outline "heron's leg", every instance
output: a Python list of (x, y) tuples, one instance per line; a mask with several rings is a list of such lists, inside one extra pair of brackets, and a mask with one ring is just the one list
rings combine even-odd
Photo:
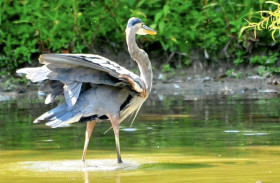
[(122, 162), (120, 150), (119, 132), (119, 125), (120, 119), (119, 115), (114, 115), (116, 116), (110, 115), (108, 115), (108, 116), (110, 120), (111, 121), (115, 136), (116, 147), (118, 162), (120, 165)]
[(87, 125), (85, 135), (85, 140), (83, 153), (82, 160), (85, 164), (86, 153), (87, 155), (88, 144), (93, 130), (96, 124), (96, 121), (89, 121), (91, 122), (87, 122)]

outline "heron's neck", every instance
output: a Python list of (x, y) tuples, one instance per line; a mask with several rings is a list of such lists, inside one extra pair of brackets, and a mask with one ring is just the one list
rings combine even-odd
[(149, 92), (151, 91), (152, 83), (153, 76), (151, 63), (148, 56), (146, 52), (138, 47), (135, 40), (135, 33), (127, 32), (126, 37), (127, 44), (128, 46), (128, 50), (132, 58), (137, 62), (140, 72), (140, 78), (144, 80), (147, 86), (148, 93)]

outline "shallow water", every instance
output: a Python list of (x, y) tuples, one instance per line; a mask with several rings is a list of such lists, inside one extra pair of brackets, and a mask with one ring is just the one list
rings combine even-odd
[(24, 97), (15, 101), (0, 102), (0, 182), (124, 182), (240, 182), (255, 182), (259, 183), (272, 182), (280, 182), (280, 97), (270, 95), (228, 96), (208, 96), (197, 99), (189, 99), (187, 94), (179, 96), (166, 96), (160, 97), (161, 100), (151, 99), (146, 102), (132, 127), (129, 122), (122, 123), (120, 135), (122, 157), (125, 164), (118, 165), (116, 159), (114, 136), (112, 130), (105, 134), (103, 133), (111, 126), (107, 121), (97, 125), (90, 143), (85, 167), (80, 159), (82, 154), (84, 139), (85, 124), (81, 123), (65, 128), (51, 129), (42, 124), (32, 124), (33, 120), (43, 112), (55, 106), (45, 106), (41, 100), (30, 100)]

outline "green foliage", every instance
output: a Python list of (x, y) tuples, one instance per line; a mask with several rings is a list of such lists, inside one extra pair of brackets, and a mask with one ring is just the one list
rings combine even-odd
[(260, 76), (264, 76), (268, 71), (267, 71), (266, 67), (262, 66), (259, 66), (257, 69), (257, 71)]
[(277, 68), (278, 56), (279, 58), (279, 53), (274, 53), (270, 52), (267, 57), (266, 55), (260, 56), (255, 56), (250, 58), (249, 61), (252, 64), (259, 65), (258, 69), (257, 70), (258, 74), (262, 76), (266, 74), (267, 73), (278, 73), (280, 69), (279, 65)]
[[(187, 56), (193, 50), (206, 50), (210, 58), (217, 57), (222, 61), (224, 57), (234, 57), (234, 63), (238, 65), (245, 62), (245, 57), (248, 53), (248, 45), (253, 45), (254, 41), (250, 34), (243, 34), (238, 37), (241, 28), (245, 26), (244, 18), (249, 17), (248, 21), (254, 18), (254, 11), (262, 9), (264, 1), (252, 1), (248, 0), (238, 1), (217, 0), (209, 1), (208, 0), (202, 1), (173, 0), (165, 1), (161, 0), (153, 1), (145, 0), (95, 1), (61, 0), (57, 1), (31, 0), (20, 1), (2, 0), (0, 4), (0, 66), (1, 70), (13, 71), (16, 68), (25, 63), (31, 63), (32, 58), (36, 60), (39, 54), (52, 52), (57, 53), (82, 53), (94, 52), (99, 49), (105, 44), (113, 47), (116, 52), (124, 47), (125, 43), (125, 31), (127, 20), (133, 16), (138, 17), (149, 26), (158, 32), (158, 36), (149, 36), (141, 37), (139, 43), (143, 47), (153, 46), (157, 51), (170, 53), (173, 52), (183, 53)], [(184, 65), (191, 65), (191, 59), (182, 58)]]
[[(268, 10), (262, 11), (258, 11), (259, 15), (260, 13), (261, 20), (256, 22), (254, 21), (246, 20), (248, 23), (248, 25), (243, 27), (240, 31), (240, 35), (247, 29), (253, 29), (254, 31), (254, 37), (257, 38), (257, 30), (260, 31), (264, 29), (269, 29), (271, 32), (271, 36), (274, 41), (276, 41), (275, 36), (279, 37), (280, 33), (279, 21), (280, 15), (280, 5), (278, 2), (270, 1), (266, 1), (267, 4), (271, 5)], [(249, 61), (251, 64), (255, 64), (260, 65), (257, 70), (258, 74), (262, 76), (268, 73), (279, 73), (280, 71), (279, 63), (278, 59), (279, 55), (278, 50), (277, 51), (273, 53), (271, 52), (270, 51), (268, 55), (257, 56), (250, 58)], [(278, 32), (278, 35), (275, 35), (276, 31)], [(272, 9), (276, 9), (273, 12)]]
[(244, 57), (246, 54), (246, 52), (242, 50), (238, 50), (236, 54), (236, 59), (234, 60), (234, 64), (237, 66), (240, 64), (244, 63), (245, 60)]
[(13, 90), (17, 88), (18, 88), (19, 83), (20, 84), (26, 84), (28, 81), (29, 80), (24, 77), (13, 77), (13, 76), (10, 72), (3, 70), (0, 71), (0, 76), (4, 76), (5, 77), (1, 77), (0, 84), (0, 89), (4, 90), (5, 91)]
[(238, 79), (242, 77), (242, 73), (240, 72), (236, 72), (235, 69), (230, 69), (226, 71), (227, 78), (228, 77), (234, 77)]
[(173, 68), (168, 64), (164, 64), (162, 67), (162, 72), (169, 73), (171, 73), (173, 76), (175, 73), (175, 72)]
[(226, 71), (227, 78), (228, 77), (232, 77), (234, 72), (234, 70), (232, 69), (230, 69)]
[(185, 59), (183, 59), (183, 64), (187, 66), (190, 66), (192, 62), (191, 59), (187, 58)]
[(93, 51), (95, 44), (112, 44), (121, 45), (123, 38), (126, 23), (129, 17), (137, 14), (137, 12), (131, 12), (127, 2), (95, 1), (96, 2), (86, 1), (77, 1), (79, 0), (68, 1), (64, 0), (47, 2), (42, 0), (34, 1), (15, 1), (5, 0), (1, 2), (1, 18), (0, 45), (3, 49), (0, 53), (0, 67), (8, 70), (12, 70), (24, 62), (31, 62), (31, 55), (46, 52), (73, 52), (73, 53)]
[[(252, 8), (258, 6), (258, 2), (253, 3), (248, 0), (244, 0), (243, 3), (222, 0), (214, 1), (186, 1), (182, 2), (176, 0), (166, 1), (162, 9), (155, 9), (155, 15), (154, 22), (158, 31), (158, 38), (164, 50), (171, 51), (179, 51), (187, 54), (191, 49), (196, 48), (206, 49), (211, 56), (216, 56), (229, 42), (233, 40), (237, 42), (238, 38), (237, 36), (240, 29), (244, 25), (243, 18), (248, 15)], [(233, 49), (228, 51), (235, 51), (236, 48)]]
[(275, 52), (277, 53), (270, 53), (267, 57), (266, 55), (262, 56), (259, 56), (251, 57), (249, 60), (251, 64), (258, 64), (266, 66), (272, 66), (276, 64), (278, 60), (279, 54), (280, 53)]

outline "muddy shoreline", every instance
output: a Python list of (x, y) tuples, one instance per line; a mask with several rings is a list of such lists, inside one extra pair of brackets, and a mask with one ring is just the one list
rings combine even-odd
[[(163, 65), (168, 63), (165, 56), (153, 55), (150, 59), (153, 67), (154, 76), (152, 92), (149, 98), (160, 98), (165, 95), (183, 95), (187, 100), (191, 100), (207, 96), (226, 95), (244, 95), (244, 96), (252, 94), (257, 95), (268, 95), (277, 96), (280, 92), (280, 76), (267, 73), (261, 77), (257, 72), (258, 66), (250, 65), (245, 65), (237, 67), (231, 64), (232, 62), (225, 61), (221, 64), (209, 63), (205, 60), (197, 59), (192, 60), (192, 64), (189, 66), (184, 66), (175, 68), (171, 66), (171, 71), (167, 72), (164, 72)], [(22, 96), (26, 96), (32, 99), (42, 95), (42, 93), (38, 93), (38, 88), (40, 87), (40, 83), (31, 83), (29, 80), (26, 84), (21, 84), (18, 82), (11, 82), (8, 86), (4, 86), (4, 83), (8, 78), (0, 78), (0, 101), (14, 100)], [(96, 53), (105, 56), (139, 75), (136, 62), (132, 60), (127, 51), (122, 51), (115, 55), (111, 54), (111, 50), (103, 49), (102, 52)], [(32, 67), (42, 66), (37, 61), (33, 61)], [(230, 70), (234, 71), (232, 75), (230, 76), (226, 73)], [(22, 77), (14, 75), (15, 78), (22, 78)], [(235, 73), (239, 73), (238, 77)]]
[[(233, 96), (237, 95), (242, 96), (259, 95), (267, 95), (273, 97), (277, 97), (280, 92), (280, 87), (278, 83), (278, 79), (274, 77), (264, 78), (257, 76), (253, 76), (239, 79), (235, 78), (216, 78), (207, 76), (201, 77), (192, 77), (177, 77), (171, 78), (167, 80), (158, 79), (154, 79), (152, 92), (149, 97), (152, 99), (160, 99), (164, 96), (169, 96), (173, 95), (184, 96), (184, 100), (194, 100), (214, 96)], [(39, 92), (40, 83), (36, 84), (29, 82), (26, 84), (17, 85), (13, 90), (3, 91), (0, 92), (0, 101), (4, 101), (15, 100), (22, 97), (25, 97), (32, 100), (33, 99), (44, 98), (44, 94)]]

